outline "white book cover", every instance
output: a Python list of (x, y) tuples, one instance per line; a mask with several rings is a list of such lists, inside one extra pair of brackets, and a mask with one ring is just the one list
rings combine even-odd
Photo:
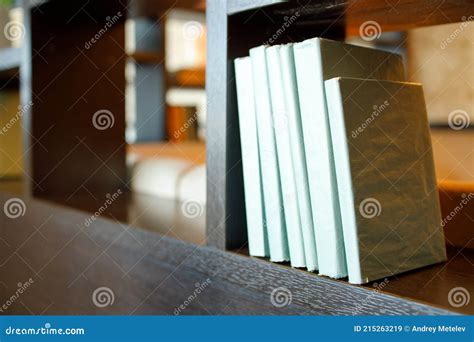
[(382, 51), (319, 38), (313, 38), (300, 43), (294, 44), (295, 61), (303, 131), (312, 207), (315, 224), (319, 270), (320, 274), (336, 278), (347, 277), (347, 270), (337, 187), (324, 86), (324, 81), (334, 77), (353, 77), (395, 80), (404, 80), (404, 74), (403, 61), (399, 55)]
[(318, 264), (315, 237), (314, 223), (311, 206), (306, 161), (303, 138), (301, 117), (298, 96), (293, 49), (292, 44), (281, 45), (280, 52), (282, 75), (282, 83), (284, 90), (284, 97), (286, 102), (288, 117), (288, 127), (290, 135), (290, 142), (292, 154), (292, 159), (296, 181), (297, 197), (299, 206), (301, 226), (305, 253), (306, 264), (308, 271), (313, 271), (318, 269)]
[(245, 200), (247, 223), (249, 254), (252, 256), (264, 257), (269, 256), (268, 237), (264, 223), (265, 219), (262, 190), (257, 134), (255, 103), (253, 87), (252, 68), (250, 57), (237, 58), (234, 63), (235, 67), (236, 83), (241, 145)]
[(418, 84), (364, 79), (336, 78), (325, 82), (337, 175), (338, 190), (341, 206), (345, 248), (347, 259), (349, 282), (357, 284), (365, 283), (446, 260), (446, 254), (430, 134), (422, 87)]
[(289, 251), (286, 230), (281, 188), (273, 123), (269, 85), (265, 49), (265, 45), (250, 49), (250, 54), (252, 65), (253, 83), (256, 108), (257, 126), (257, 130), (263, 190), (264, 206), (270, 253), (270, 260), (276, 262), (289, 261)]
[(288, 119), (289, 115), (286, 102), (281, 68), (280, 51), (279, 45), (266, 48), (267, 65), (271, 98), (273, 125), (275, 136), (280, 176), (286, 225), (286, 230), (288, 241), (291, 265), (294, 267), (306, 267), (303, 239), (297, 195), (296, 181), (294, 172)]

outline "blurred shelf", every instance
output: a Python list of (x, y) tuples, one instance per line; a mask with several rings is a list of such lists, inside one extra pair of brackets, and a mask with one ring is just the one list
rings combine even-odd
[(201, 12), (205, 12), (206, 8), (206, 0), (162, 0), (158, 1), (154, 0), (129, 0), (129, 7), (131, 10), (130, 16), (146, 16), (155, 17), (167, 11), (171, 8), (192, 10)]
[(168, 87), (185, 88), (199, 88), (204, 89), (205, 85), (205, 68), (199, 69), (184, 69), (173, 73), (169, 73), (168, 80)]
[(313, 0), (301, 2), (292, 0), (228, 0), (227, 11), (229, 15), (241, 14), (247, 16), (247, 11), (255, 10), (255, 16), (252, 20), (258, 21), (260, 17), (272, 17), (274, 22), (278, 22), (286, 17), (293, 15), (298, 12), (298, 18), (293, 24), (299, 26), (339, 26), (345, 26), (347, 31), (348, 35), (358, 35), (360, 26), (367, 21), (375, 21), (383, 31), (399, 31), (422, 26), (438, 25), (462, 21), (474, 12), (474, 2), (467, 0), (408, 0), (390, 1), (368, 0), (349, 0), (345, 1), (335, 0), (323, 0), (317, 1)]
[(196, 165), (205, 163), (206, 159), (206, 146), (205, 142), (199, 141), (194, 141), (177, 143), (168, 141), (163, 142), (145, 143), (130, 144), (127, 148), (127, 154), (133, 156), (132, 158), (136, 161), (140, 161), (148, 159), (158, 158), (162, 158), (164, 157), (169, 158), (184, 159)]
[(156, 52), (146, 52), (138, 51), (128, 55), (128, 57), (132, 59), (136, 62), (138, 63), (149, 64), (163, 64), (164, 62), (164, 54)]
[(0, 49), (0, 71), (5, 71), (14, 69), (19, 68), (21, 60), (21, 49), (19, 48), (7, 47), (9, 48), (4, 48)]

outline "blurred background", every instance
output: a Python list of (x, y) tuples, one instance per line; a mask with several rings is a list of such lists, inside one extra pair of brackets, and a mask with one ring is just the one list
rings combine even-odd
[[(204, 1), (196, 1), (153, 13), (138, 13), (124, 22), (125, 42), (115, 41), (124, 50), (124, 61), (118, 67), (124, 78), (125, 90), (120, 102), (125, 114), (122, 124), (117, 116), (111, 117), (126, 142), (126, 179), (123, 183), (126, 194), (107, 209), (106, 216), (180, 239), (200, 244), (205, 244), (206, 162), (206, 96), (205, 87), (206, 49), (206, 5)], [(474, 184), (474, 25), (467, 17), (464, 22), (401, 32), (385, 32), (370, 41), (349, 35), (347, 41), (355, 44), (366, 45), (398, 52), (404, 56), (409, 81), (423, 83), (431, 128), (437, 174), (440, 184)], [(20, 91), (23, 87), (20, 66), (31, 76), (27, 66), (44, 55), (61, 55), (63, 50), (51, 51), (44, 47), (50, 38), (44, 29), (35, 26), (39, 18), (25, 23), (25, 12), (15, 1), (1, 0), (0, 5), (0, 59), (0, 139), (0, 190), (18, 194), (28, 194), (25, 185), (33, 178), (39, 190), (49, 174), (46, 170), (37, 181), (31, 170), (54, 168), (41, 155), (50, 147), (43, 143), (42, 133), (48, 134), (47, 127), (39, 128), (42, 123), (33, 123), (33, 131), (28, 131), (23, 110), (43, 114), (43, 101), (32, 96), (31, 108), (20, 107)], [(32, 195), (73, 207), (92, 212), (104, 201), (104, 194), (96, 194), (93, 187), (85, 185), (83, 191), (70, 191), (59, 196), (58, 192), (34, 191)], [(90, 40), (75, 41), (71, 33), (74, 54), (87, 61), (100, 47), (101, 32), (94, 29)], [(88, 69), (78, 67), (68, 76), (70, 87), (54, 88), (55, 96), (60, 98), (76, 91), (75, 82), (88, 76)], [(61, 74), (50, 71), (34, 73), (53, 61), (46, 58), (33, 64), (33, 93), (41, 93), (37, 81), (40, 77), (53, 80)], [(184, 215), (181, 206), (190, 201), (196, 204), (196, 214)], [(107, 21), (111, 28), (122, 16), (110, 11)], [(112, 95), (96, 93), (97, 101), (105, 101)], [(78, 103), (91, 103), (89, 98), (81, 98), (80, 93), (76, 96)], [(442, 200), (458, 203), (453, 195), (442, 196)], [(30, 41), (43, 34), (40, 47)], [(25, 134), (33, 143), (34, 147), (25, 146)], [(89, 112), (88, 117), (99, 112), (100, 106)], [(85, 165), (75, 160), (75, 167), (79, 169)], [(44, 26), (54, 28), (54, 20)], [(77, 104), (70, 100), (68, 110)], [(108, 50), (101, 47), (101, 54), (106, 55)], [(29, 158), (36, 158), (31, 168)], [(103, 163), (105, 159), (97, 152)], [(70, 20), (82, 20), (78, 17)]]

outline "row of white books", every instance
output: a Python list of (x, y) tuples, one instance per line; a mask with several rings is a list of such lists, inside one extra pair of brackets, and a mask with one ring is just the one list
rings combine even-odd
[(290, 261), (293, 267), (301, 268), (334, 278), (348, 278), (349, 282), (359, 284), (446, 260), (446, 254), (427, 117), (421, 85), (405, 82), (403, 59), (398, 54), (317, 38), (313, 38), (299, 43), (256, 47), (249, 51), (250, 56), (236, 59), (235, 66), (249, 249), (251, 256), (268, 257), (275, 262)]

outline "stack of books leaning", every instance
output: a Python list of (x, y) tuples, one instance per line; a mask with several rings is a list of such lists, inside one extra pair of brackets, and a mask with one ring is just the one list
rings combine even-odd
[(427, 114), (421, 85), (405, 82), (403, 59), (398, 54), (318, 38), (314, 38), (299, 43), (251, 48), (249, 57), (235, 59), (235, 66), (249, 249), (250, 256), (269, 257), (272, 262), (290, 262), (293, 267), (306, 269), (333, 278), (347, 278), (350, 283), (361, 284), (446, 260), (446, 255)]

